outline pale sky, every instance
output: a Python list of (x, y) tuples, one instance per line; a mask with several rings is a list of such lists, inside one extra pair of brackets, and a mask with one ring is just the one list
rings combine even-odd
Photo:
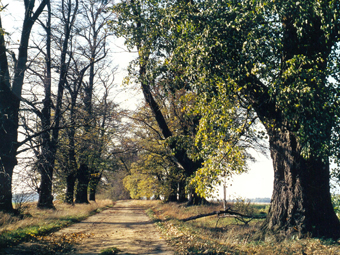
[(267, 158), (261, 154), (256, 157), (257, 162), (249, 164), (250, 168), (249, 172), (234, 177), (232, 183), (231, 181), (232, 186), (227, 189), (227, 197), (234, 198), (240, 197), (247, 198), (271, 198), (273, 187), (274, 174), (271, 157)]
[[(255, 163), (250, 163), (250, 171), (241, 175), (233, 177), (232, 185), (227, 190), (227, 198), (234, 198), (238, 197), (249, 198), (254, 198), (258, 197), (262, 198), (271, 196), (273, 188), (273, 168), (271, 159), (257, 153), (255, 156), (257, 160)], [(4, 29), (11, 34), (14, 39), (19, 34), (22, 23), (22, 19), (20, 18), (23, 12), (23, 0), (2, 0), (3, 5), (9, 4), (5, 11), (1, 15)], [(116, 78), (116, 81), (120, 88), (122, 88), (121, 83), (123, 78), (126, 74), (126, 69), (130, 61), (135, 57), (135, 53), (128, 53), (124, 50), (123, 41), (124, 40), (120, 39), (114, 41), (111, 47), (113, 54), (114, 64), (119, 66)], [(141, 92), (128, 90), (130, 91), (120, 92), (119, 96), (114, 98), (121, 103), (123, 107), (133, 108), (141, 99)], [(223, 196), (222, 192), (219, 193)]]

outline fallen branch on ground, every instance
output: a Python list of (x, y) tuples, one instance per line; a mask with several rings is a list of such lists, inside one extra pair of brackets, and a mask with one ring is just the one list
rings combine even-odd
[(206, 214), (202, 214), (186, 218), (181, 220), (182, 221), (184, 222), (196, 219), (213, 215), (217, 215), (218, 216), (222, 214), (226, 214), (238, 216), (245, 218), (258, 219), (262, 219), (267, 217), (264, 215), (245, 215), (234, 211), (229, 209), (222, 211), (216, 211), (209, 213)]

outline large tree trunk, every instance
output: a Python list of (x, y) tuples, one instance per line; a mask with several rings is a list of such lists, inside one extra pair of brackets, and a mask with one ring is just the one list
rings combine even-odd
[(42, 140), (41, 151), (41, 155), (37, 157), (39, 161), (38, 169), (41, 175), (41, 183), (39, 189), (39, 198), (38, 202), (37, 207), (42, 209), (47, 208), (54, 208), (53, 201), (52, 189), (52, 185), (54, 162), (55, 158), (51, 151), (51, 129), (50, 131), (51, 123), (51, 109), (52, 105), (51, 92), (51, 9), (50, 2), (47, 3), (48, 11), (48, 18), (47, 23), (45, 27), (46, 33), (46, 55), (45, 59), (46, 63), (46, 75), (44, 83), (45, 95), (43, 102), (43, 108), (41, 113), (41, 117), (42, 129), (46, 131), (41, 136)]
[(181, 202), (187, 201), (187, 198), (185, 190), (185, 180), (181, 180), (180, 182), (179, 180), (178, 187), (178, 191), (179, 197), (178, 201)]
[(263, 226), (263, 230), (288, 235), (296, 234), (300, 237), (304, 237), (310, 235), (315, 237), (340, 238), (340, 223), (333, 209), (331, 202), (329, 179), (329, 164), (328, 159), (312, 158), (306, 159), (301, 156), (301, 152), (299, 144), (294, 135), (290, 131), (281, 132), (275, 131), (270, 137), (270, 148), (274, 169), (274, 189), (272, 197), (271, 206), (266, 220)]
[(53, 166), (44, 164), (45, 166), (47, 166), (42, 168), (40, 173), (41, 177), (41, 181), (39, 189), (39, 198), (38, 202), (37, 207), (41, 209), (55, 209), (54, 205), (53, 204), (52, 185), (53, 175)]
[(4, 212), (10, 213), (14, 212), (13, 206), (12, 203), (12, 180), (13, 170), (16, 163), (14, 160), (9, 157), (5, 158), (2, 158), (0, 162), (0, 210)]
[(97, 187), (101, 178), (101, 174), (99, 173), (95, 173), (95, 176), (92, 176), (89, 184), (89, 200), (91, 201), (95, 201), (96, 199), (96, 193)]
[(78, 170), (77, 178), (78, 180), (77, 188), (76, 193), (76, 198), (75, 202), (78, 203), (89, 203), (88, 198), (88, 194), (89, 174), (89, 170), (87, 165), (85, 164), (81, 164)]
[(65, 202), (69, 204), (73, 204), (74, 202), (74, 193), (75, 189), (76, 173), (69, 173), (66, 178), (66, 187)]
[[(3, 34), (0, 34), (0, 210), (6, 212), (13, 212), (12, 197), (12, 181), (13, 169), (16, 164), (15, 154), (11, 153), (11, 149), (13, 142), (17, 141), (16, 134), (16, 126), (17, 121), (13, 122), (11, 116), (15, 117), (17, 114), (13, 116), (10, 105), (13, 103), (12, 100), (16, 100), (16, 98), (11, 98), (12, 94), (10, 90), (9, 76), (8, 67), (8, 62), (7, 62), (5, 42)], [(1, 18), (0, 20), (0, 26), (2, 29)], [(9, 131), (11, 135), (8, 134)]]
[[(340, 238), (340, 224), (332, 206), (330, 193), (329, 178), (329, 162), (327, 154), (319, 157), (315, 156), (302, 157), (302, 149), (294, 133), (286, 129), (287, 125), (282, 126), (269, 132), (271, 156), (273, 160), (274, 172), (274, 188), (272, 198), (271, 207), (267, 218), (263, 226), (264, 230), (269, 230), (275, 232), (279, 231), (290, 235), (296, 233), (298, 236), (303, 237), (310, 235), (315, 237)], [(294, 22), (294, 16), (289, 10), (282, 21), (283, 29), (283, 67), (286, 68), (287, 61), (298, 55), (305, 55), (309, 60), (314, 60), (315, 70), (322, 74), (318, 79), (326, 80), (325, 73), (326, 75), (327, 62), (317, 60), (321, 55), (325, 61), (331, 50), (331, 44), (325, 40), (324, 31), (320, 27), (321, 22), (317, 15), (309, 21), (312, 29), (305, 29), (303, 34), (304, 38), (299, 38)], [(315, 125), (315, 129), (320, 130), (321, 134), (320, 139), (330, 140), (330, 136), (332, 124), (327, 112), (323, 117), (322, 114), (323, 108), (319, 108), (319, 112), (307, 111), (304, 116), (310, 119), (309, 125)], [(312, 152), (320, 149), (314, 141), (310, 141), (310, 145)], [(320, 93), (315, 96), (315, 100), (326, 100), (320, 89)], [(318, 89), (320, 85), (311, 80), (308, 86)], [(287, 88), (294, 82), (296, 77), (286, 80)], [(307, 70), (312, 67), (307, 64), (303, 68)], [(284, 114), (281, 113), (281, 122), (285, 119)], [(320, 120), (324, 117), (324, 123), (320, 125)], [(275, 117), (268, 114), (267, 117)], [(309, 133), (308, 129), (304, 128)]]
[(0, 87), (0, 210), (6, 212), (12, 212), (14, 211), (12, 203), (12, 183), (13, 169), (17, 163), (16, 154), (17, 148), (16, 144), (17, 138), (17, 128), (18, 118), (17, 111), (12, 109), (17, 109), (17, 106), (11, 106), (14, 104), (18, 105), (19, 104), (18, 100), (14, 97), (12, 99), (12, 95), (9, 91), (9, 89), (2, 84)]

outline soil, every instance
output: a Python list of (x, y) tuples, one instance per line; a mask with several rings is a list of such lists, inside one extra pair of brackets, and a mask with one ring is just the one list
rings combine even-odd
[(153, 222), (146, 216), (145, 211), (142, 206), (138, 201), (128, 200), (123, 201), (117, 201), (113, 207), (95, 215), (81, 222), (61, 230), (47, 237), (42, 237), (34, 242), (25, 243), (6, 250), (4, 254), (37, 254), (41, 255), (46, 254), (87, 254), (85, 255), (100, 254), (104, 249), (111, 248), (115, 251), (109, 254), (157, 254), (170, 255), (174, 254), (171, 248), (161, 236)]

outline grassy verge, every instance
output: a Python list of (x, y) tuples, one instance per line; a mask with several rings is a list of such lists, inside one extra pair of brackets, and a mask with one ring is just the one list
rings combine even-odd
[[(340, 254), (340, 243), (328, 240), (324, 240), (309, 238), (300, 240), (296, 238), (284, 238), (279, 240), (273, 237), (263, 240), (257, 234), (263, 220), (253, 220), (247, 224), (242, 223), (233, 217), (228, 217), (218, 218), (216, 215), (185, 222), (179, 220), (200, 214), (221, 210), (220, 205), (197, 206), (188, 207), (174, 203), (164, 204), (159, 202), (157, 203), (150, 203), (147, 213), (157, 224), (170, 244), (174, 247), (176, 254), (309, 254)], [(258, 205), (248, 209), (257, 214), (263, 214), (268, 209), (264, 206)]]
[(40, 210), (36, 208), (36, 203), (30, 203), (27, 207), (25, 214), (19, 217), (6, 214), (0, 213), (0, 247), (3, 248), (9, 247), (28, 240), (37, 239), (41, 237), (77, 222), (79, 222), (94, 214), (112, 206), (112, 201), (108, 200), (101, 200), (96, 203), (69, 205), (57, 202), (55, 204), (56, 210)]

